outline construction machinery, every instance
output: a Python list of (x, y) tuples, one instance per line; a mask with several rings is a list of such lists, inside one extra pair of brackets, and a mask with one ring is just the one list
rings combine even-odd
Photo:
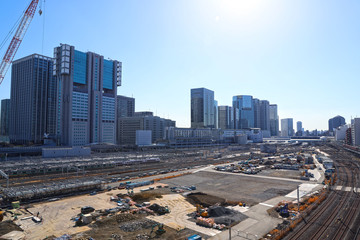
[[(7, 71), (10, 66), (19, 47), (28, 28), (34, 16), (39, 0), (32, 0), (25, 12), (22, 16), (21, 20), (7, 50), (0, 64), (0, 84), (1, 84), (4, 78)], [(43, 11), (39, 11), (40, 16), (42, 12)], [(4, 42), (7, 39), (5, 38)]]
[(134, 193), (133, 189), (127, 189), (127, 192), (128, 196), (132, 197), (133, 195), (134, 197)]
[(3, 220), (4, 216), (4, 210), (3, 212), (0, 208), (0, 222)]
[[(152, 233), (155, 232), (156, 236), (158, 236), (163, 234), (167, 231), (164, 228), (164, 224), (161, 223), (155, 224), (152, 226), (152, 229), (150, 233), (150, 237)], [(157, 226), (158, 229), (154, 231), (154, 230)]]
[(199, 204), (197, 204), (196, 207), (197, 211), (197, 215), (203, 217), (209, 217), (209, 215), (207, 211), (207, 209), (206, 209), (202, 206)]

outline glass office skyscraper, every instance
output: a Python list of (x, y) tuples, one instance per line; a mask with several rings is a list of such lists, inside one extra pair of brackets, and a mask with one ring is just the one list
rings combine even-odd
[(117, 98), (117, 116), (118, 118), (123, 117), (130, 117), (134, 116), (135, 110), (135, 98), (118, 95)]
[(329, 132), (333, 132), (333, 129), (343, 125), (345, 124), (345, 118), (341, 116), (338, 115), (333, 118), (329, 119), (328, 124), (329, 122)]
[(278, 112), (278, 108), (276, 104), (271, 104), (269, 105), (269, 109), (270, 127), (270, 132), (271, 136), (278, 136), (279, 132), (279, 121)]
[(1, 108), (0, 125), (0, 135), (7, 136), (9, 136), (9, 125), (10, 107), (10, 99), (5, 99), (1, 100)]
[(253, 101), (253, 97), (248, 95), (242, 95), (238, 96), (234, 96), (233, 99), (233, 107), (235, 114), (238, 109), (239, 113), (238, 117), (236, 113), (234, 117), (235, 127), (237, 129), (241, 129), (254, 128), (254, 112)]
[(204, 88), (198, 88), (194, 89), (191, 89), (191, 128), (215, 128), (215, 120), (216, 114), (215, 109), (216, 105), (214, 99), (214, 92), (208, 89)]
[(231, 106), (219, 106), (218, 109), (218, 125), (220, 129), (232, 129), (234, 128), (233, 123), (234, 125), (234, 114)]
[(56, 131), (60, 144), (71, 146), (82, 145), (90, 143), (99, 143), (103, 142), (110, 143), (116, 143), (116, 105), (117, 87), (121, 85), (121, 76), (122, 66), (121, 62), (114, 60), (107, 60), (102, 56), (98, 54), (90, 52), (83, 52), (76, 50), (73, 46), (62, 44), (54, 50), (55, 65), (53, 74), (56, 78), (58, 89), (57, 88)]
[(10, 141), (14, 143), (41, 143), (45, 133), (51, 135), (55, 135), (56, 121), (55, 117), (56, 103), (56, 82), (52, 76), (53, 64), (53, 59), (45, 56), (34, 54), (12, 62), (11, 90), (10, 105), (11, 106), (10, 117), (10, 126), (9, 133)]
[(287, 118), (285, 119), (281, 119), (281, 136), (286, 137), (293, 136), (294, 134), (293, 123), (293, 119), (291, 118)]

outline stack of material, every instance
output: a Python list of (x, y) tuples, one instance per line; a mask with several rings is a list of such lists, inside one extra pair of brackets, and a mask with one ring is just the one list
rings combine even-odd
[(216, 206), (216, 205), (208, 208), (209, 217), (213, 218), (216, 224), (223, 224), (227, 226), (228, 226), (236, 222), (239, 222), (247, 218), (247, 216), (239, 212), (235, 211), (231, 209), (226, 208), (222, 206)]
[(71, 236), (67, 234), (65, 234), (59, 237), (53, 239), (55, 240), (70, 240), (71, 238)]
[(199, 217), (196, 219), (196, 224), (203, 226), (212, 228), (215, 223), (214, 219), (213, 218), (209, 218)]
[(155, 203), (155, 204), (152, 205), (148, 207), (151, 210), (160, 215), (163, 215), (170, 212), (168, 210), (166, 207), (163, 207)]
[(91, 214), (86, 214), (82, 216), (82, 220), (83, 224), (87, 225), (88, 224), (92, 222), (92, 218)]
[(137, 220), (129, 222), (127, 222), (123, 223), (119, 226), (122, 231), (128, 232), (132, 232), (137, 231), (143, 229), (148, 229), (152, 227), (152, 226), (157, 223), (151, 220), (146, 219), (144, 220)]

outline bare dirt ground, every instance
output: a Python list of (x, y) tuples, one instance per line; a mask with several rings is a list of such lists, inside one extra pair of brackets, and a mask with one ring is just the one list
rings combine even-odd
[(12, 221), (8, 220), (6, 221), (0, 222), (0, 236), (4, 235), (12, 231), (22, 231), (22, 229), (14, 223)]
[[(16, 222), (24, 231), (28, 239), (34, 239), (36, 240), (43, 239), (49, 236), (60, 236), (64, 234), (74, 234), (90, 230), (89, 226), (74, 227), (75, 222), (70, 219), (80, 214), (81, 207), (86, 206), (91, 206), (97, 210), (113, 208), (117, 206), (115, 202), (110, 202), (110, 197), (120, 193), (126, 193), (126, 190), (112, 190), (114, 191), (100, 193), (93, 196), (86, 195), (82, 196), (77, 196), (63, 199), (53, 202), (46, 202), (33, 205), (28, 208), (29, 212), (36, 216), (38, 212), (43, 220), (41, 223), (34, 223), (31, 219), (21, 220), (22, 218), (30, 216), (32, 214), (22, 215)], [(164, 185), (159, 183), (152, 185), (155, 189), (157, 185)], [(134, 189), (135, 193), (140, 191), (142, 188)]]
[(179, 194), (170, 194), (168, 195), (164, 195), (163, 198), (159, 199), (152, 200), (151, 203), (156, 203), (162, 206), (168, 206), (171, 211), (171, 213), (160, 216), (148, 216), (147, 218), (164, 224), (175, 229), (181, 230), (182, 229), (188, 228), (201, 233), (208, 236), (213, 236), (220, 232), (220, 231), (199, 226), (194, 222), (189, 220), (188, 214), (192, 213), (192, 212), (196, 211), (196, 208), (186, 200), (186, 198)]
[[(121, 214), (119, 215), (111, 216), (107, 218), (98, 221), (91, 225), (91, 230), (81, 233), (75, 234), (73, 239), (78, 240), (88, 239), (90, 237), (97, 239), (137, 240), (142, 239), (160, 239), (158, 240), (167, 239), (182, 240), (191, 235), (194, 234), (194, 231), (189, 229), (183, 229), (178, 231), (165, 225), (164, 228), (166, 232), (163, 234), (158, 236), (153, 232), (151, 234), (152, 226), (157, 223), (153, 221), (146, 218), (146, 215), (137, 214), (135, 215), (125, 215)], [(157, 230), (157, 227), (154, 227), (154, 230)]]

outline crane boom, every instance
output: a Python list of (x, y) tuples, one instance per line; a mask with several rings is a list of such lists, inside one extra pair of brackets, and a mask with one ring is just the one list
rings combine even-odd
[(15, 35), (14, 35), (8, 48), (1, 62), (0, 67), (0, 84), (1, 84), (12, 61), (18, 49), (27, 30), (35, 13), (39, 0), (32, 0), (25, 12), (16, 31)]

